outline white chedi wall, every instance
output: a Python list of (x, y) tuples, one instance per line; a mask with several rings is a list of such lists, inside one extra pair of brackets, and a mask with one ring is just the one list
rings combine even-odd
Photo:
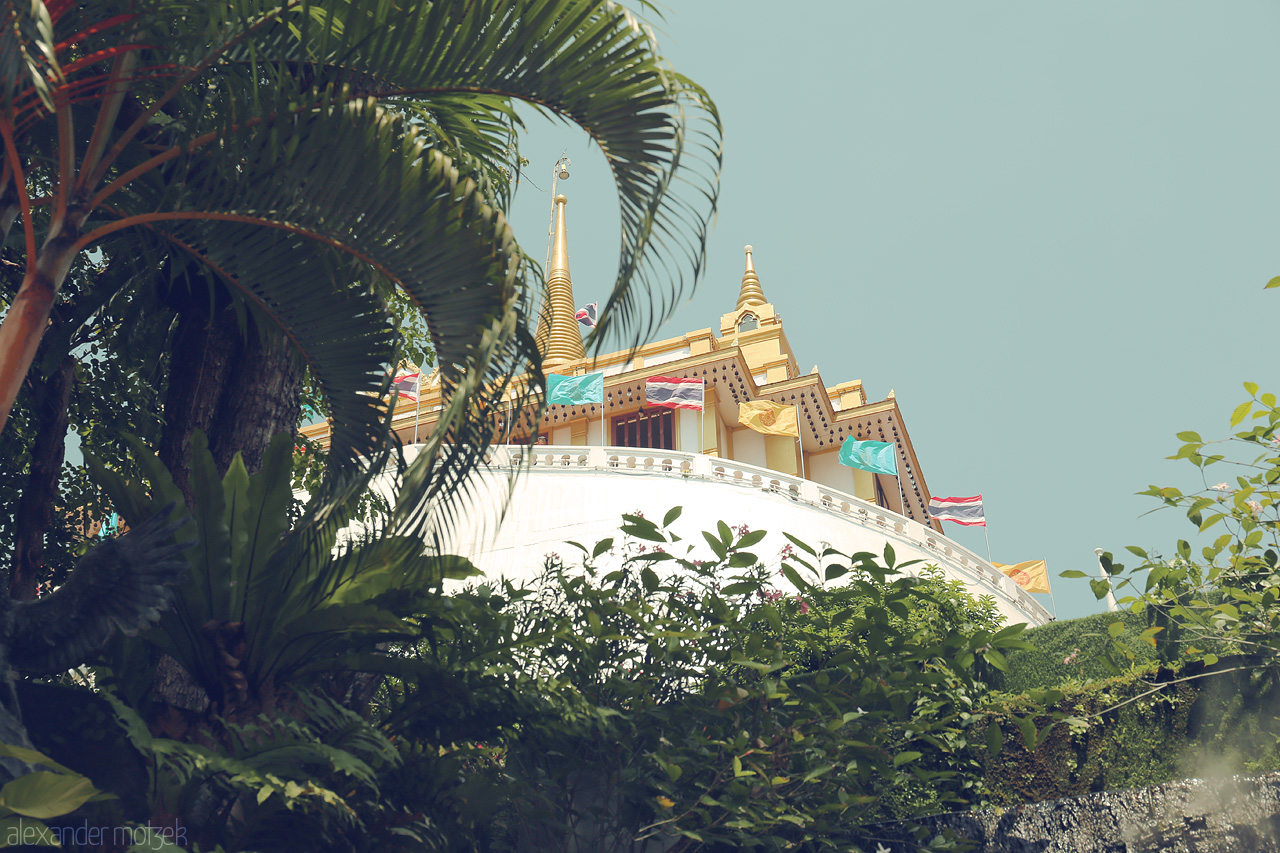
[[(658, 523), (669, 508), (682, 506), (682, 515), (671, 528), (695, 547), (693, 559), (712, 557), (699, 532), (715, 530), (717, 522), (769, 531), (767, 538), (750, 549), (766, 562), (774, 561), (787, 543), (785, 532), (819, 550), (826, 544), (848, 554), (864, 551), (882, 555), (886, 541), (892, 545), (898, 562), (918, 559), (941, 568), (948, 577), (962, 580), (973, 596), (992, 595), (1007, 621), (1039, 625), (1050, 621), (1050, 614), (1030, 595), (980, 557), (921, 524), (821, 484), (765, 469), (699, 454), (626, 448), (566, 446), (502, 446), (489, 449), (489, 470), (478, 473), (464, 524), (456, 524), (447, 548), (472, 559), (487, 576), (527, 581), (536, 575), (548, 553), (558, 553), (568, 561), (576, 561), (581, 554), (566, 542), (575, 541), (589, 548), (601, 539), (620, 536), (621, 515), (638, 511)], [(512, 491), (505, 517), (498, 521), (497, 510), (510, 487)], [(404, 449), (410, 461), (417, 448)]]

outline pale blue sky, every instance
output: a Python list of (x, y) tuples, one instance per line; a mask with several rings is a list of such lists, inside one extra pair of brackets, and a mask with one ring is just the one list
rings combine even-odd
[[(1140, 518), (1154, 503), (1132, 494), (1152, 483), (1198, 488), (1193, 468), (1167, 461), (1183, 428), (1223, 437), (1245, 379), (1280, 392), (1266, 324), (1280, 308), (1280, 294), (1261, 289), (1280, 269), (1276, 195), (1280, 182), (1280, 70), (1275, 59), (1280, 7), (1260, 2), (902, 3), (693, 0), (671, 3), (659, 43), (676, 68), (707, 88), (721, 109), (726, 135), (719, 217), (710, 242), (708, 275), (659, 336), (712, 326), (733, 306), (742, 272), (742, 246), (751, 242), (764, 291), (780, 312), (803, 369), (817, 363), (827, 384), (861, 378), (873, 400), (895, 389), (930, 489), (936, 495), (984, 494), (993, 558), (1003, 563), (1046, 557), (1052, 570), (1095, 570), (1094, 547), (1154, 546), (1167, 552), (1192, 530), (1185, 520), (1163, 513)], [(526, 251), (541, 258), (548, 219), (550, 168), (563, 149), (573, 158), (573, 175), (566, 183), (572, 273), (579, 304), (603, 300), (614, 277), (618, 242), (616, 201), (599, 152), (576, 130), (538, 119), (523, 147), (533, 170), (510, 215)], [(1100, 609), (1083, 581), (1055, 580), (1058, 615), (1068, 617)], [(949, 536), (985, 554), (981, 530), (946, 525)]]

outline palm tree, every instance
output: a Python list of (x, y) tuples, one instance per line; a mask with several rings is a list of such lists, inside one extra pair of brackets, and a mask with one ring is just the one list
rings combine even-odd
[[(170, 368), (166, 459), (181, 481), (185, 440), (197, 426), (216, 434), (217, 412), (234, 422), (220, 459), (243, 450), (251, 469), (272, 435), (294, 425), (299, 364), (309, 369), (332, 413), (331, 471), (348, 473), (377, 458), (386, 441), (384, 394), (397, 356), (383, 293), (398, 288), (425, 315), (449, 400), (413, 479), (425, 494), (450, 494), (477, 460), (486, 439), (484, 412), (509, 389), (511, 377), (537, 361), (526, 319), (538, 279), (504, 219), (520, 124), (512, 105), (520, 100), (581, 126), (602, 149), (613, 171), (622, 210), (621, 261), (598, 331), (625, 328), (638, 340), (661, 318), (647, 309), (652, 291), (678, 291), (701, 271), (708, 219), (714, 211), (721, 131), (714, 106), (699, 87), (665, 65), (649, 30), (635, 15), (607, 0), (442, 0), (392, 4), (374, 0), (42, 0), (5, 0), (0, 38), (0, 236), (23, 273), (0, 328), (0, 431), (30, 370), (68, 271), (89, 261), (124, 265), (83, 294), (72, 319), (82, 320), (136, 283), (162, 281), (179, 318)], [(208, 389), (231, 382), (241, 386), (225, 399), (268, 405), (230, 411)], [(233, 346), (249, 351), (238, 375), (217, 357)]]

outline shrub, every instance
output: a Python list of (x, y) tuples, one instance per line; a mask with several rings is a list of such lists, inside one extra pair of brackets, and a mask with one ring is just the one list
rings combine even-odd
[(1116, 614), (1096, 614), (1077, 619), (1052, 623), (1030, 629), (1021, 637), (1031, 648), (1012, 651), (1007, 657), (1008, 669), (996, 675), (994, 685), (997, 689), (1014, 694), (1036, 689), (1054, 688), (1072, 682), (1112, 678), (1117, 674), (1116, 661), (1107, 654), (1117, 646), (1132, 657), (1123, 657), (1124, 664), (1144, 668), (1156, 662), (1156, 654), (1151, 645), (1141, 640), (1141, 633), (1148, 627), (1144, 616), (1126, 612), (1118, 615), (1125, 629), (1117, 639), (1108, 635), (1108, 625), (1116, 620)]
[[(1100, 791), (1160, 784), (1179, 778), (1217, 776), (1280, 769), (1280, 722), (1274, 714), (1279, 693), (1274, 674), (1241, 669), (1225, 659), (1211, 669), (1193, 664), (1187, 671), (1150, 666), (1118, 676), (1062, 687), (1058, 701), (1041, 706), (1023, 697), (1011, 697), (991, 718), (999, 730), (1000, 753), (986, 752), (983, 762), (987, 804), (1004, 807)], [(1035, 750), (1028, 750), (1025, 720), (1031, 718), (1039, 734)], [(1055, 715), (1089, 721), (1088, 726), (1055, 725)], [(989, 734), (975, 725), (973, 741), (980, 744)]]

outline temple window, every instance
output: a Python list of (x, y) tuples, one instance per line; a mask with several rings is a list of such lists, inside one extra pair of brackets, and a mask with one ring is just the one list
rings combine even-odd
[(737, 327), (738, 332), (744, 332), (758, 328), (758, 323), (757, 319), (753, 314), (747, 313), (742, 316)]
[(675, 423), (674, 412), (668, 408), (642, 409), (632, 414), (612, 418), (613, 446), (675, 450), (674, 439)]

